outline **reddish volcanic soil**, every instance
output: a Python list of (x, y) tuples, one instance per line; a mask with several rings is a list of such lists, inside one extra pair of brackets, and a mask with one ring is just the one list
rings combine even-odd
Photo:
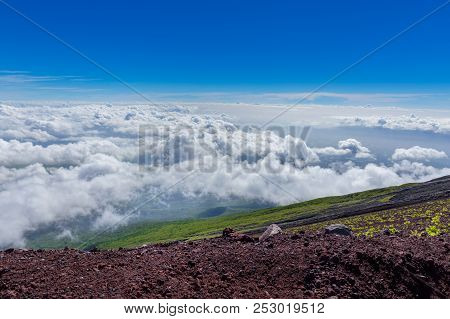
[(154, 245), (132, 250), (85, 252), (74, 250), (26, 251), (20, 250), (0, 252), (0, 298), (336, 298), (450, 298), (450, 260), (448, 235), (423, 238), (388, 236), (384, 235), (370, 239), (318, 234), (278, 235), (262, 243), (248, 242), (249, 238), (223, 238), (202, 240), (194, 242), (165, 245)]

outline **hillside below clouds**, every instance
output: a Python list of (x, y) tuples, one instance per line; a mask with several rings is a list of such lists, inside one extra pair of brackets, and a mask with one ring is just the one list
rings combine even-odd
[[(392, 234), (400, 233), (406, 236), (434, 236), (449, 233), (450, 213), (450, 175), (429, 182), (378, 189), (342, 196), (322, 198), (290, 205), (245, 212), (237, 212), (210, 217), (206, 216), (175, 221), (159, 222), (140, 222), (124, 226), (109, 232), (87, 232), (76, 241), (55, 240), (51, 237), (41, 237), (29, 242), (31, 247), (40, 248), (61, 248), (65, 246), (84, 249), (116, 249), (121, 247), (132, 248), (146, 244), (184, 240), (192, 240), (222, 236), (222, 230), (228, 227), (250, 235), (259, 235), (269, 224), (276, 223), (287, 232), (310, 231), (322, 230), (327, 224), (342, 223), (351, 227), (357, 236), (372, 237), (388, 229)], [(224, 212), (220, 207), (215, 212)]]
[[(450, 176), (425, 183), (376, 190), (339, 197), (324, 198), (303, 203), (249, 213), (150, 225), (129, 226), (115, 233), (98, 237), (84, 250), (66, 248), (58, 250), (13, 250), (0, 251), (0, 298), (450, 298), (450, 242), (449, 238)], [(336, 235), (323, 230), (328, 224), (344, 223), (352, 230), (353, 235)], [(283, 228), (283, 233), (264, 238), (259, 236), (266, 226), (275, 222)], [(128, 249), (105, 249), (141, 246)]]

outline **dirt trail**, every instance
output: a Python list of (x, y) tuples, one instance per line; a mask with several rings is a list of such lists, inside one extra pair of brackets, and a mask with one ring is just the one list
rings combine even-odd
[(23, 251), (19, 250), (0, 252), (0, 298), (309, 298), (450, 298), (450, 245), (448, 235), (422, 238), (389, 236), (384, 235), (370, 239), (318, 234), (278, 235), (262, 243), (236, 240), (232, 238), (221, 238), (146, 247), (132, 250), (85, 252), (75, 250)]

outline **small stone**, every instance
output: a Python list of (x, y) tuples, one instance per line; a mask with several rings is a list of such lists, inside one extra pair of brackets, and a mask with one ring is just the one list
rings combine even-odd
[(325, 234), (333, 234), (337, 235), (350, 236), (352, 235), (352, 231), (346, 226), (342, 224), (332, 224), (334, 225), (327, 226), (325, 229)]
[(261, 242), (266, 240), (271, 237), (272, 237), (277, 234), (282, 233), (282, 229), (277, 225), (275, 224), (271, 224), (259, 238), (260, 243)]

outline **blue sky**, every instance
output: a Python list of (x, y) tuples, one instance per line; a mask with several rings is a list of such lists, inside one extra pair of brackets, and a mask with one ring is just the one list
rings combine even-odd
[[(264, 92), (270, 91), (303, 92), (314, 88), (368, 52), (421, 18), (445, 1), (247, 1), (86, 1), (35, 1), (5, 0), (12, 6), (143, 92), (241, 91)], [(16, 98), (20, 96), (52, 97), (75, 96), (88, 98), (98, 94), (105, 96), (130, 93), (114, 79), (0, 3), (0, 86), (0, 98)], [(450, 5), (444, 8), (345, 74), (327, 87), (326, 92), (366, 93), (381, 92), (431, 93), (448, 94), (450, 86), (450, 18)], [(442, 100), (429, 102), (441, 106), (449, 101), (447, 94)]]

